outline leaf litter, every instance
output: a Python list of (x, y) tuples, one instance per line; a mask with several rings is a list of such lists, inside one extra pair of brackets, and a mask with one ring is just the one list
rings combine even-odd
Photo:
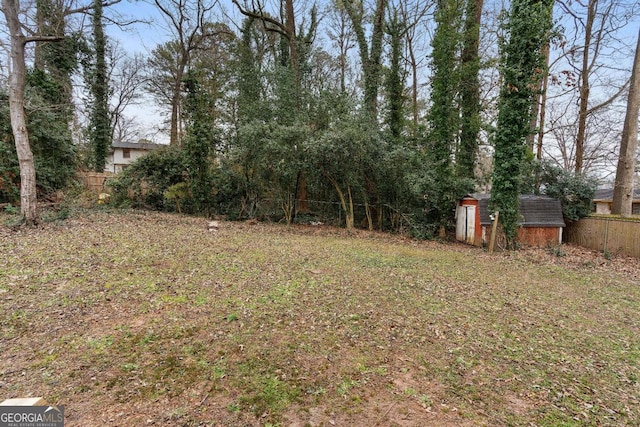
[(640, 425), (640, 319), (640, 267), (637, 260), (605, 256), (576, 247), (562, 246), (561, 250), (533, 249), (490, 255), (483, 250), (462, 245), (420, 241), (380, 233), (316, 227), (218, 221), (215, 234), (206, 219), (145, 212), (105, 213), (97, 211), (31, 230), (1, 227), (0, 294), (0, 397), (43, 396), (49, 403), (65, 405), (68, 426), (128, 426), (151, 425), (210, 426), (317, 426), (338, 425), (361, 426)]

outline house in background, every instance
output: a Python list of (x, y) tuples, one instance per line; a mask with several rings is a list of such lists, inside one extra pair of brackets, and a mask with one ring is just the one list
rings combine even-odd
[(131, 163), (151, 151), (164, 146), (165, 145), (146, 142), (142, 141), (137, 143), (123, 142), (113, 142), (107, 157), (105, 168), (105, 172), (117, 173), (121, 172)]
[[(562, 232), (565, 225), (560, 201), (547, 196), (527, 195), (521, 195), (519, 200), (521, 219), (519, 226), (517, 239), (519, 243), (531, 246), (538, 246), (559, 245), (562, 241)], [(458, 204), (456, 211), (456, 239), (477, 246), (488, 244), (491, 234), (491, 213), (488, 209), (490, 194), (481, 194), (475, 193), (466, 196)]]
[[(612, 204), (614, 191), (612, 187), (595, 191), (593, 202), (594, 204), (594, 213), (607, 215), (611, 213)], [(632, 206), (632, 215), (640, 215), (640, 188), (635, 188), (634, 190)]]

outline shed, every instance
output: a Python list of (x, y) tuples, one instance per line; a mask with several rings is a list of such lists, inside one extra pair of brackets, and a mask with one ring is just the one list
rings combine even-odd
[[(521, 219), (519, 223), (518, 241), (523, 244), (533, 246), (539, 246), (556, 245), (562, 243), (562, 231), (565, 226), (560, 201), (547, 196), (529, 195), (521, 195), (519, 199)], [(490, 194), (473, 193), (466, 196), (459, 202), (456, 211), (456, 239), (473, 245), (480, 246), (488, 243), (491, 233), (491, 214), (488, 207)]]

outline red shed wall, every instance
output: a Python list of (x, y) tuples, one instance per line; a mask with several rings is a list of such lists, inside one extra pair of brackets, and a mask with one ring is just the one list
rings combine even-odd
[[(562, 227), (520, 227), (518, 230), (518, 234), (517, 238), (519, 243), (526, 246), (540, 247), (551, 246), (556, 246), (561, 243), (562, 231)], [(483, 229), (485, 234), (484, 239), (484, 244), (488, 245), (491, 233), (491, 226), (484, 226)]]
[(561, 241), (561, 227), (522, 227), (518, 229), (518, 242), (524, 245), (541, 247), (544, 246), (552, 246), (559, 245)]

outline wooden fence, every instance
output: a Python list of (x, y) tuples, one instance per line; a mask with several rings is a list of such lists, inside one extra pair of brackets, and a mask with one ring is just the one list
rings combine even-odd
[(591, 217), (584, 218), (567, 226), (565, 230), (565, 242), (613, 254), (621, 254), (640, 258), (640, 219), (636, 220)]
[(97, 194), (101, 193), (105, 191), (104, 184), (106, 180), (115, 174), (108, 172), (103, 173), (91, 172), (80, 172), (79, 174), (85, 187), (89, 190)]

